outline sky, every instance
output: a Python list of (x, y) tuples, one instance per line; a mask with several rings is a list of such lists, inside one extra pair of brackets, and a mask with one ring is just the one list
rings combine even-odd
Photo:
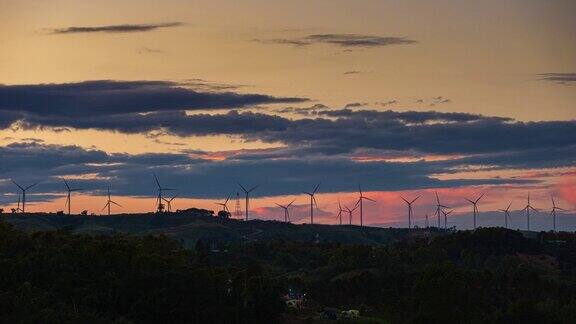
[[(359, 187), (376, 202), (364, 201), (364, 223), (380, 226), (406, 226), (407, 207), (401, 198), (412, 199), (421, 196), (414, 204), (414, 224), (425, 226), (425, 214), (434, 215), (435, 193), (450, 210), (449, 227), (470, 228), (472, 207), (467, 200), (486, 194), (479, 203), (481, 226), (503, 225), (502, 210), (511, 203), (511, 227), (524, 229), (527, 194), (539, 212), (534, 214), (533, 229), (550, 230), (552, 201), (567, 211), (558, 213), (558, 227), (576, 231), (576, 39), (575, 2), (568, 0), (405, 1), (363, 0), (303, 1), (223, 0), (201, 1), (64, 1), (0, 0), (0, 208), (15, 208), (19, 192), (12, 179), (25, 186), (39, 182), (27, 195), (27, 211), (65, 211), (65, 179), (84, 190), (73, 195), (72, 211), (102, 213), (107, 186), (119, 204), (114, 213), (153, 211), (156, 192), (154, 173), (163, 185), (177, 189), (173, 209), (195, 207), (218, 210), (216, 203), (231, 195), (229, 207), (233, 211), (239, 182), (248, 187), (260, 185), (252, 194), (251, 217), (282, 220), (283, 212), (277, 205), (296, 200), (291, 210), (292, 222), (309, 222), (309, 198), (301, 193), (318, 185), (316, 222), (330, 224), (339, 222), (338, 204), (354, 208)], [(358, 210), (354, 211), (354, 224), (359, 222)]]

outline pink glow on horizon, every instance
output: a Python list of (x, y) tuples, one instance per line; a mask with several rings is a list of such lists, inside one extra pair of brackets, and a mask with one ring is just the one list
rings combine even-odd
[[(555, 194), (558, 205), (568, 209), (576, 205), (576, 176), (564, 176), (559, 183), (552, 188), (536, 186), (529, 188), (525, 186), (473, 186), (465, 187), (396, 191), (364, 191), (365, 196), (372, 198), (377, 202), (364, 201), (364, 224), (387, 224), (397, 226), (406, 226), (407, 205), (399, 198), (402, 196), (410, 200), (422, 195), (413, 205), (415, 223), (423, 224), (424, 215), (429, 213), (431, 224), (434, 224), (435, 192), (439, 195), (441, 203), (454, 209), (453, 218), (469, 214), (473, 208), (464, 198), (475, 199), (484, 192), (485, 196), (479, 203), (480, 212), (494, 211), (505, 207), (513, 201), (512, 210), (519, 210), (525, 205), (528, 192), (530, 192), (532, 204), (538, 209), (547, 210), (550, 204), (550, 194)], [(302, 195), (287, 195), (289, 196), (259, 197), (250, 199), (250, 219), (283, 220), (283, 210), (275, 204), (286, 204), (296, 199), (290, 210), (291, 221), (295, 223), (309, 223), (309, 197)], [(338, 199), (343, 206), (354, 207), (358, 198), (358, 192), (325, 193), (318, 192), (316, 196), (318, 207), (315, 211), (315, 224), (338, 224)], [(151, 212), (155, 211), (155, 197), (140, 198), (142, 197), (115, 196), (111, 198), (124, 207), (112, 207), (112, 214)], [(86, 209), (98, 215), (107, 213), (102, 209), (106, 201), (106, 197), (77, 194), (72, 197), (72, 213), (77, 214)], [(172, 210), (195, 207), (212, 210), (216, 213), (220, 208), (216, 203), (221, 201), (214, 199), (200, 199), (176, 198), (172, 204)], [(65, 196), (46, 202), (34, 203), (32, 194), (26, 210), (32, 212), (54, 212), (65, 209)], [(228, 208), (232, 213), (235, 209), (235, 196), (228, 202)], [(352, 223), (359, 224), (359, 211), (355, 210)], [(240, 202), (242, 213), (239, 218), (244, 219), (244, 200), (241, 195)], [(348, 224), (348, 215), (344, 212), (343, 223)], [(7, 211), (16, 204), (2, 206)]]

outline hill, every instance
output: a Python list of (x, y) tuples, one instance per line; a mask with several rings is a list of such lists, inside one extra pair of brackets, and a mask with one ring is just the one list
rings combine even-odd
[[(179, 241), (184, 247), (193, 247), (198, 240), (220, 243), (232, 243), (258, 241), (281, 240), (300, 242), (333, 243), (371, 245), (377, 245), (388, 244), (405, 238), (408, 229), (351, 226), (295, 224), (273, 221), (253, 220), (248, 222), (239, 220), (214, 217), (209, 210), (191, 209), (183, 212), (158, 214), (151, 213), (145, 214), (122, 214), (110, 216), (101, 216), (63, 215), (40, 213), (18, 214), (5, 214), (4, 219), (17, 228), (29, 232), (53, 230), (64, 230), (77, 234), (102, 235), (111, 235), (121, 233), (133, 235), (164, 235)], [(434, 235), (444, 232), (436, 230), (413, 230), (418, 235)]]

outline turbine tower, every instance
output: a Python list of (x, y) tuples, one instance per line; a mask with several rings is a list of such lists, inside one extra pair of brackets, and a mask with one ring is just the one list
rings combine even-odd
[(483, 193), (475, 200), (474, 201), (467, 198), (463, 198), (472, 204), (473, 206), (473, 228), (476, 229), (477, 219), (477, 213), (479, 213), (477, 205), (478, 203), (484, 195), (484, 193)]
[(171, 198), (167, 199), (166, 198), (162, 198), (167, 204), (167, 211), (170, 212), (171, 212), (171, 204), (174, 199), (177, 198), (177, 195)]
[(276, 203), (276, 205), (284, 210), (284, 222), (290, 222), (289, 212), (289, 208), (295, 201), (295, 199), (287, 205), (281, 205)]
[(352, 214), (358, 207), (358, 202), (353, 209), (348, 208), (350, 207), (345, 206), (346, 211), (349, 213), (349, 225), (352, 225)]
[(527, 205), (521, 210), (526, 210), (526, 214), (527, 228), (528, 232), (530, 229), (530, 210), (537, 212), (538, 210), (532, 206), (531, 207), (530, 200), (530, 194), (528, 194), (527, 199)]
[(71, 193), (76, 191), (80, 191), (84, 189), (80, 188), (71, 188), (65, 178), (63, 180), (67, 189), (67, 197), (66, 204), (68, 208), (68, 215), (72, 214), (71, 213)]
[(410, 201), (401, 196), (400, 196), (403, 201), (408, 205), (408, 229), (410, 229), (412, 228), (411, 223), (412, 225), (412, 216), (413, 214), (412, 205), (415, 201), (421, 197), (420, 195)]
[(24, 213), (25, 213), (26, 194), (26, 191), (37, 185), (39, 183), (35, 183), (26, 187), (25, 188), (21, 186), (13, 180), (11, 180), (22, 192), (22, 207), (21, 212)]
[(257, 185), (248, 190), (239, 183), (238, 184), (245, 193), (245, 220), (248, 221), (249, 217), (249, 194), (259, 186)]
[(320, 183), (316, 185), (316, 186), (312, 192), (302, 192), (310, 196), (310, 224), (313, 224), (313, 218), (314, 206), (315, 204), (317, 208), (317, 204), (315, 198), (315, 194), (318, 189), (320, 185)]
[(444, 217), (444, 228), (447, 229), (447, 216), (453, 212), (455, 210), (451, 210), (447, 212), (448, 211), (442, 210), (440, 211), (443, 213)]
[(500, 209), (499, 211), (503, 212), (504, 214), (504, 218), (505, 228), (508, 228), (508, 220), (510, 216), (509, 211), (510, 208), (512, 203), (510, 203), (506, 209)]
[(241, 214), (240, 199), (239, 192), (236, 192), (235, 209), (235, 217), (237, 218), (241, 218)]
[(437, 222), (439, 230), (441, 227), (441, 220), (442, 208), (450, 208), (446, 206), (445, 206), (440, 203), (440, 200), (437, 192), (435, 192), (436, 200), (437, 201), (435, 215), (436, 213), (437, 218)]
[(163, 206), (162, 201), (164, 200), (162, 196), (162, 193), (165, 191), (172, 191), (177, 189), (166, 188), (162, 187), (155, 173), (154, 175), (153, 173), (157, 187), (158, 192), (157, 199), (157, 211), (160, 212), (164, 209)]
[(107, 197), (108, 197), (106, 205), (104, 206), (102, 210), (103, 210), (107, 208), (108, 217), (109, 216), (111, 215), (111, 204), (114, 204), (118, 206), (118, 207), (122, 207), (122, 206), (112, 200), (111, 201), (110, 188), (108, 185), (107, 192)]
[(229, 212), (229, 210), (227, 206), (227, 204), (231, 196), (231, 194), (229, 194), (224, 202), (225, 203), (215, 203), (218, 205), (222, 206), (223, 209), (222, 210), (226, 212)]
[(342, 212), (347, 211), (343, 209), (341, 205), (340, 201), (338, 198), (339, 213), (338, 211), (339, 225), (342, 225)]
[(358, 200), (360, 208), (360, 225), (362, 228), (363, 224), (363, 201), (364, 199), (374, 202), (376, 201), (368, 197), (364, 196), (361, 188), (360, 185), (358, 186), (360, 197), (359, 195), (359, 200)]
[(427, 212), (425, 215), (425, 227), (428, 228), (429, 228), (429, 215)]
[(550, 215), (553, 216), (553, 231), (556, 232), (556, 210), (563, 211), (567, 211), (564, 209), (556, 206), (555, 203), (553, 196), (551, 194), (551, 199), (553, 207), (552, 207)]

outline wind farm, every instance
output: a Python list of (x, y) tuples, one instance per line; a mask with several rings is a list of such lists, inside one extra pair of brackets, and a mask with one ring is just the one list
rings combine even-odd
[(441, 1), (433, 0), (387, 1), (244, 1), (176, 0), (68, 1), (0, 0), (0, 323), (238, 323), (261, 324), (536, 323), (573, 324), (576, 314), (576, 42), (576, 0)]

